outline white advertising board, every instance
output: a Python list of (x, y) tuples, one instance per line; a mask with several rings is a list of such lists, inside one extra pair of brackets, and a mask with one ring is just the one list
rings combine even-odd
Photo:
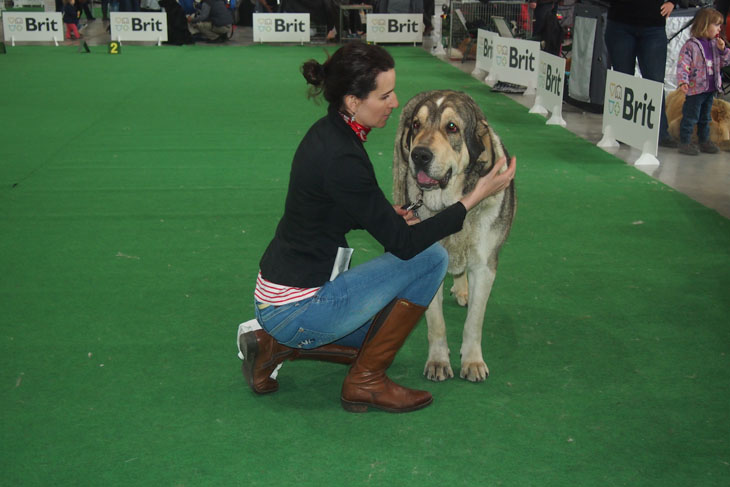
[(367, 41), (375, 43), (422, 43), (424, 25), (423, 24), (423, 14), (366, 14), (367, 36)]
[(310, 43), (310, 13), (253, 13), (253, 26), (254, 42), (287, 42)]
[(111, 39), (117, 41), (153, 41), (158, 42), (167, 41), (168, 37), (166, 12), (156, 12), (152, 13), (144, 12), (110, 12), (110, 31)]
[(472, 74), (479, 75), (484, 72), (488, 73), (492, 70), (492, 66), (494, 58), (494, 49), (496, 41), (500, 37), (496, 33), (482, 29), (478, 29), (477, 44), (476, 55), (475, 72)]
[(64, 27), (61, 12), (12, 12), (4, 11), (2, 15), (3, 21), (4, 41), (19, 41), (43, 42), (64, 40)]
[(552, 115), (545, 124), (549, 125), (560, 125), (565, 127), (566, 123), (562, 117), (563, 94), (565, 83), (565, 58), (555, 56), (541, 50), (538, 59), (538, 77), (535, 102), (530, 112), (544, 114), (551, 111)]
[(658, 145), (660, 118), (660, 111), (662, 106), (663, 84), (661, 83), (609, 70), (607, 74), (603, 111), (603, 139), (597, 144), (601, 147), (608, 147), (615, 146), (617, 139), (643, 152), (634, 165), (641, 165), (660, 164), (656, 158)]
[(501, 81), (527, 86), (526, 94), (534, 94), (536, 89), (538, 72), (538, 58), (540, 50), (540, 42), (511, 38), (497, 37), (494, 47), (494, 57), (489, 78)]

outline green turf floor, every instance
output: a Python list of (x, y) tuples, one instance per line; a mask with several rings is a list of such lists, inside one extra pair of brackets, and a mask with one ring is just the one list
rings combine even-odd
[[(287, 363), (281, 371), (279, 393), (255, 397), (241, 379), (235, 344), (236, 325), (253, 317), (252, 298), (257, 264), (282, 211), (291, 157), (306, 128), (326, 110), (308, 100), (298, 66), (311, 56), (323, 60), (322, 47), (226, 46), (123, 46), (122, 55), (108, 55), (105, 46), (93, 46), (90, 54), (77, 53), (76, 47), (13, 47), (0, 57), (0, 421), (0, 485), (179, 486), (728, 486), (730, 477), (730, 221), (557, 126), (545, 126), (546, 120), (418, 48), (393, 46), (401, 105), (418, 91), (445, 88), (465, 90), (475, 98), (518, 161), (518, 212), (510, 239), (502, 251), (499, 271), (485, 320), (484, 351), (492, 376), (482, 385), (455, 379), (436, 385), (421, 376), (427, 352), (425, 321), (412, 334), (389, 373), (398, 382), (433, 392), (433, 406), (407, 415), (345, 413), (338, 400), (345, 367), (312, 362)], [(389, 192), (397, 112), (386, 129), (373, 131), (366, 146), (382, 186)], [(445, 308), (455, 372), (465, 310), (447, 298)], [(369, 236), (356, 232), (350, 238), (357, 264), (383, 251)]]

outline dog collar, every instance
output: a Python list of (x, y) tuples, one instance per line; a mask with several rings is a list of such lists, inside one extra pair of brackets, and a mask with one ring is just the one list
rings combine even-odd
[(362, 125), (355, 121), (354, 117), (350, 117), (342, 112), (339, 112), (344, 121), (348, 124), (362, 142), (366, 142), (367, 136), (371, 129)]

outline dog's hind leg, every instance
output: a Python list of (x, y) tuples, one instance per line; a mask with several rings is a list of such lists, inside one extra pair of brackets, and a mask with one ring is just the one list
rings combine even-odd
[(443, 281), (425, 313), (427, 322), (429, 347), (429, 354), (427, 362), (424, 369), (424, 374), (429, 380), (436, 381), (444, 381), (454, 376), (450, 365), (448, 344), (447, 342), (445, 322), (443, 314)]
[(482, 332), (486, 307), (496, 275), (496, 269), (488, 265), (481, 265), (474, 269), (469, 269), (469, 293), (470, 297), (468, 306), (467, 317), (464, 327), (461, 351), (461, 364), (460, 377), (473, 382), (485, 381), (489, 374), (489, 370), (483, 359), (481, 346)]

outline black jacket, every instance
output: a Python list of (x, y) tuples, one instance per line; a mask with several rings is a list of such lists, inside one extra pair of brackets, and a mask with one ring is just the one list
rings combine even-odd
[[(610, 7), (607, 16), (609, 20), (622, 23), (647, 27), (652, 26), (664, 26), (667, 22), (660, 12), (661, 6), (668, 0), (610, 0)], [(672, 1), (669, 3), (674, 3), (676, 8), (676, 2)]]
[(402, 259), (409, 259), (443, 238), (460, 230), (466, 215), (466, 208), (458, 202), (435, 216), (413, 226), (408, 226), (402, 217), (398, 215), (378, 185), (372, 164), (360, 140), (335, 109), (330, 108), (327, 115), (314, 124), (301, 141), (293, 160), (285, 209), (274, 236), (260, 262), (261, 275), (268, 281), (282, 285), (307, 288), (323, 286), (330, 277), (338, 247), (348, 247), (345, 236), (351, 229), (365, 229), (389, 252)]

